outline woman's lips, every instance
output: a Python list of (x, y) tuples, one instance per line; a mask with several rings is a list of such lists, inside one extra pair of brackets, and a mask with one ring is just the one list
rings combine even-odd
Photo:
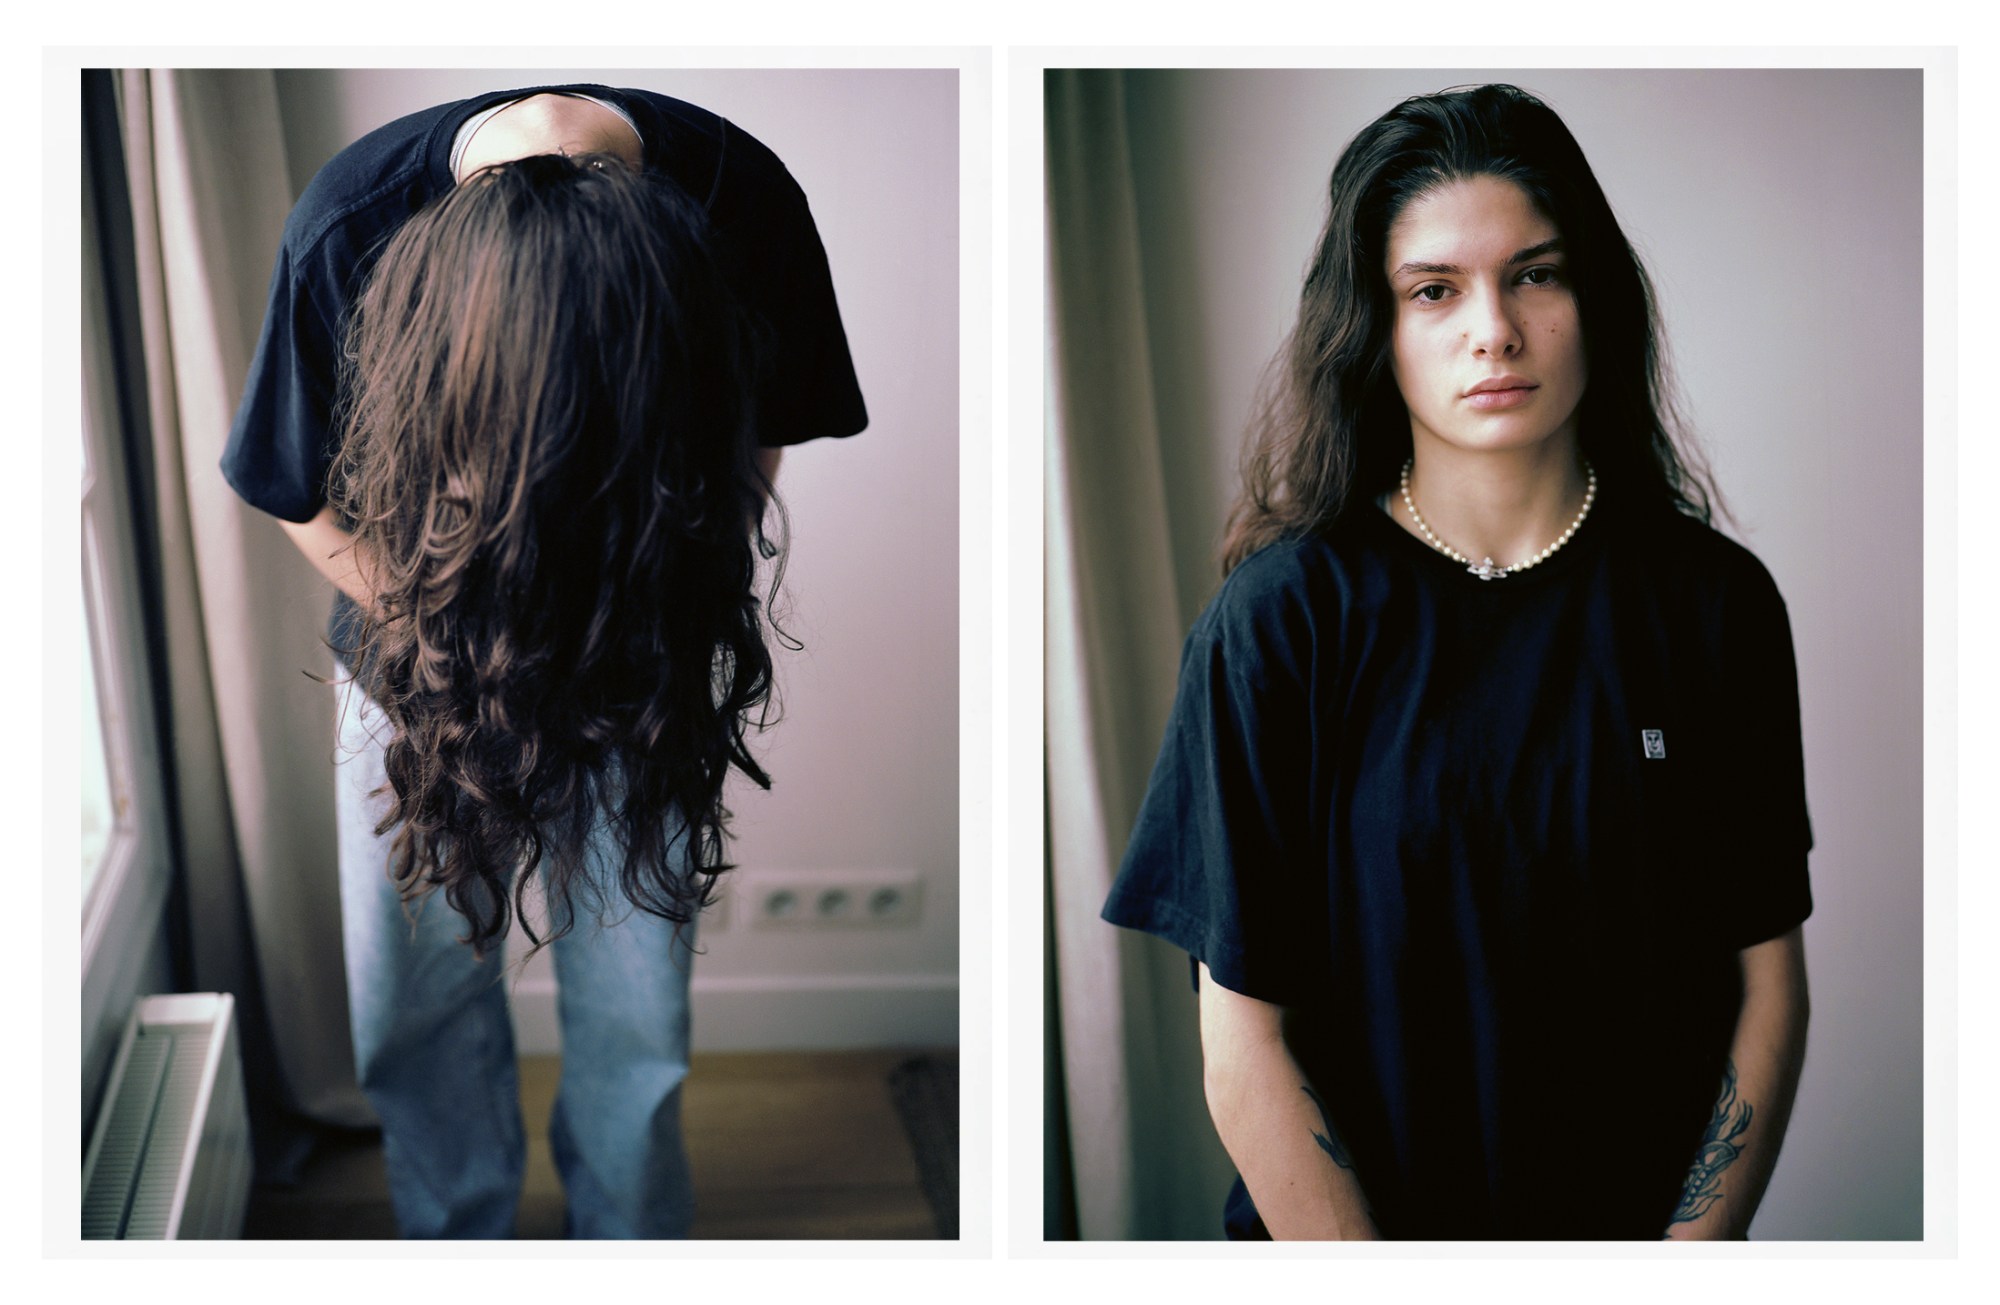
[(1469, 405), (1482, 410), (1498, 410), (1518, 406), (1528, 401), (1538, 387), (1531, 384), (1514, 387), (1480, 390), (1466, 395), (1465, 400)]

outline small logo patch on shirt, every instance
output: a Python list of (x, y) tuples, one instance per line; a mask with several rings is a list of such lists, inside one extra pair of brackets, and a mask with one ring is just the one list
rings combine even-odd
[(1655, 729), (1642, 730), (1642, 739), (1644, 755), (1647, 759), (1664, 759), (1666, 755), (1663, 731)]

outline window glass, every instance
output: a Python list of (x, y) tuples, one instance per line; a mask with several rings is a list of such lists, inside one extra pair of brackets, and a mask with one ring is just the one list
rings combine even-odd
[(107, 763), (95, 671), (96, 659), (94, 632), (85, 612), (84, 594), (79, 588), (78, 616), (84, 639), (86, 675), (83, 682), (81, 754), (82, 768), (82, 899), (87, 901), (114, 826), (114, 809)]

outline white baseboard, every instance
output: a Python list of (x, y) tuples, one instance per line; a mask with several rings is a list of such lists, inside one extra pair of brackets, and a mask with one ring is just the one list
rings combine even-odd
[[(693, 1048), (697, 1051), (857, 1050), (902, 1047), (950, 1047), (958, 1043), (958, 986), (953, 976), (789, 976), (779, 979), (706, 978), (696, 975), (692, 989)], [(524, 975), (510, 992), (518, 1051), (524, 1055), (557, 1055), (561, 1049), (555, 983), (551, 975)]]

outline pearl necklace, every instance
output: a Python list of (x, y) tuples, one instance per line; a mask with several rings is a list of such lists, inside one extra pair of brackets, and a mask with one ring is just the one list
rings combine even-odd
[(1400, 480), (1401, 496), (1418, 531), (1438, 551), (1467, 567), (1468, 571), (1483, 580), (1495, 580), (1519, 573), (1544, 561), (1570, 540), (1590, 512), (1595, 496), (1597, 485), (1594, 469), (1586, 459), (1583, 464), (1587, 479), (1586, 493), (1579, 513), (1566, 529), (1550, 544), (1532, 557), (1511, 566), (1496, 566), (1490, 556), (1476, 563), (1441, 540), (1430, 528), (1416, 508), (1410, 492), (1410, 477), (1414, 461), (1413, 457), (1405, 461)]

